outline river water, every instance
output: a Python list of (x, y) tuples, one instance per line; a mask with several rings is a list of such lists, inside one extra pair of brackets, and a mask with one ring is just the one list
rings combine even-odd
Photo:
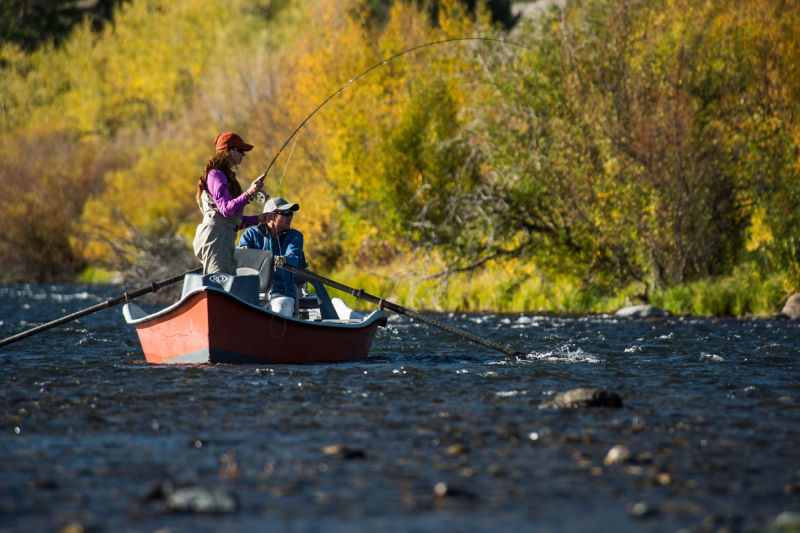
[[(433, 318), (527, 353), (526, 357), (510, 357), (401, 316), (391, 315), (387, 328), (379, 330), (368, 359), (345, 364), (302, 366), (158, 366), (145, 363), (134, 328), (126, 325), (117, 306), (1, 348), (0, 531), (126, 531), (159, 532), (364, 531), (765, 531), (798, 518), (800, 496), (800, 324), (788, 320), (672, 318), (658, 321), (610, 317), (438, 314)], [(0, 339), (121, 294), (121, 287), (76, 285), (40, 286), (0, 286)], [(601, 387), (622, 397), (623, 407), (541, 408), (554, 394), (578, 387)], [(631, 452), (616, 463), (604, 460), (616, 444)]]

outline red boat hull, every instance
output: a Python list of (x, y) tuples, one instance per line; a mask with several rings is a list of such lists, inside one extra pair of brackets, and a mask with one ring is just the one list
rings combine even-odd
[(367, 357), (378, 326), (387, 323), (383, 312), (373, 313), (362, 322), (338, 321), (313, 322), (282, 316), (243, 301), (225, 292), (212, 289), (206, 289), (188, 295), (169, 310), (128, 322), (135, 324), (146, 362), (162, 364), (183, 363), (279, 363), (296, 364), (338, 362)]

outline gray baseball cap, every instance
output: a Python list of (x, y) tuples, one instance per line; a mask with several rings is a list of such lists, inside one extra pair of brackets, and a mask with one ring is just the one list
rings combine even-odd
[(295, 203), (288, 203), (284, 198), (280, 197), (271, 197), (266, 201), (263, 211), (265, 213), (269, 213), (286, 210), (297, 211), (299, 208), (299, 204)]

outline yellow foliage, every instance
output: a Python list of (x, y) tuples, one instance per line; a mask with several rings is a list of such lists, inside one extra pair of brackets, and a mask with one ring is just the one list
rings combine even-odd
[(258, 27), (257, 19), (245, 8), (252, 3), (245, 0), (223, 1), (188, 0), (180, 2), (164, 0), (134, 0), (120, 4), (113, 23), (106, 26), (100, 34), (95, 33), (88, 21), (77, 28), (61, 48), (45, 47), (24, 58), (12, 47), (4, 47), (1, 58), (9, 63), (2, 88), (7, 97), (7, 112), (2, 118), (6, 129), (32, 124), (62, 125), (80, 133), (112, 134), (122, 128), (137, 127), (172, 118), (186, 109), (210, 64), (221, 55), (232, 57), (246, 51), (245, 43), (254, 33), (239, 28)]
[(759, 249), (764, 245), (768, 245), (773, 243), (773, 236), (770, 228), (766, 223), (766, 212), (764, 208), (760, 207), (753, 212), (748, 229), (748, 237), (746, 245), (747, 251), (752, 252)]
[[(132, 167), (107, 173), (104, 193), (95, 196), (85, 204), (82, 219), (81, 240), (87, 243), (84, 252), (88, 260), (100, 263), (108, 262), (109, 256), (109, 246), (130, 259), (136, 254), (135, 246), (143, 235), (157, 238), (166, 228), (172, 233), (182, 233), (188, 241), (200, 219), (198, 208), (187, 202), (187, 198), (193, 198), (197, 179), (202, 169), (193, 164), (198, 156), (198, 149), (181, 143), (164, 141), (161, 145), (144, 150)], [(195, 172), (186, 172), (194, 166)]]

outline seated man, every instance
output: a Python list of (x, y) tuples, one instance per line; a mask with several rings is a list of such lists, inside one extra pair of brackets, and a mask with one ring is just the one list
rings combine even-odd
[[(242, 235), (239, 242), (239, 247), (272, 251), (277, 266), (284, 262), (294, 267), (303, 268), (307, 266), (303, 250), (303, 236), (301, 232), (290, 228), (294, 213), (300, 206), (296, 203), (289, 203), (279, 196), (268, 200), (263, 210), (266, 215), (266, 222), (247, 229)], [(297, 290), (293, 273), (283, 269), (278, 268), (275, 273), (274, 280), (269, 295), (269, 308), (274, 312), (288, 316), (295, 316), (297, 312)]]

